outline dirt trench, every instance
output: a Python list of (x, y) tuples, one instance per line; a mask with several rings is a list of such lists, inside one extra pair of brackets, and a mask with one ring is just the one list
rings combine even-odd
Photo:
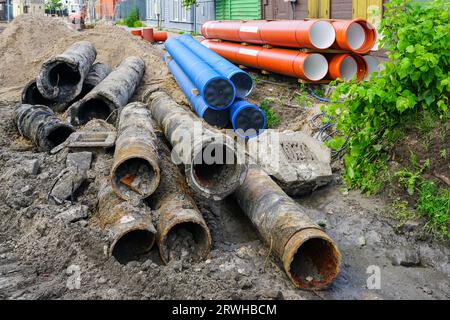
[[(231, 197), (219, 202), (206, 201), (198, 197), (195, 199), (211, 231), (213, 241), (211, 253), (206, 261), (193, 264), (181, 260), (163, 266), (156, 249), (125, 265), (105, 255), (107, 234), (92, 224), (96, 214), (98, 186), (95, 182), (96, 176), (109, 174), (113, 153), (96, 154), (86, 181), (74, 195), (74, 203), (52, 204), (48, 199), (48, 194), (57, 175), (65, 166), (67, 150), (53, 155), (37, 152), (30, 142), (20, 137), (13, 121), (13, 108), (18, 99), (21, 86), (36, 73), (40, 64), (53, 53), (64, 48), (73, 41), (87, 39), (94, 42), (99, 54), (98, 60), (115, 66), (127, 55), (134, 54), (142, 56), (146, 62), (147, 69), (145, 77), (132, 100), (137, 101), (150, 86), (156, 85), (168, 91), (177, 101), (187, 107), (187, 101), (160, 61), (161, 50), (132, 37), (123, 30), (107, 26), (79, 33), (67, 30), (63, 22), (48, 20), (29, 21), (24, 18), (0, 35), (0, 42), (12, 47), (0, 49), (0, 120), (0, 265), (0, 299), (407, 299), (450, 299), (450, 251), (448, 246), (423, 235), (419, 224), (413, 221), (400, 227), (389, 216), (386, 205), (381, 199), (364, 197), (357, 192), (339, 193), (341, 185), (337, 174), (332, 184), (296, 200), (308, 208), (310, 217), (323, 226), (340, 248), (343, 257), (342, 270), (338, 278), (328, 290), (316, 292), (301, 291), (294, 288), (276, 258), (271, 255), (268, 247), (260, 240), (256, 231)], [(79, 205), (87, 205), (87, 216), (71, 223), (66, 223), (56, 218), (58, 214)], [(46, 24), (55, 23), (51, 27), (60, 40), (51, 42), (48, 36), (39, 38), (39, 32), (45, 32)], [(31, 46), (37, 50), (34, 54), (25, 48), (18, 30), (29, 33)], [(311, 111), (300, 104), (296, 121), (305, 121)], [(36, 175), (30, 173), (30, 160), (38, 160), (40, 168)], [(290, 90), (274, 84), (271, 92)], [(258, 88), (251, 99), (258, 101), (262, 95)], [(15, 50), (21, 51), (14, 57), (9, 55)], [(290, 126), (286, 117), (282, 125)]]

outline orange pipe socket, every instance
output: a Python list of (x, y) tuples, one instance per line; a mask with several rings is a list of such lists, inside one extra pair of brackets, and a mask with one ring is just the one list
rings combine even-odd
[(328, 69), (328, 63), (326, 59), (322, 54), (314, 53), (306, 53), (294, 50), (277, 48), (273, 48), (269, 49), (258, 46), (244, 46), (239, 44), (227, 42), (218, 42), (204, 39), (201, 43), (223, 57), (237, 64), (243, 65), (302, 79), (310, 81), (316, 81), (320, 80), (326, 76)]
[(339, 78), (348, 81), (352, 80), (356, 74), (356, 79), (358, 82), (363, 80), (367, 77), (368, 69), (367, 63), (365, 59), (361, 56), (357, 54), (351, 54), (345, 53), (343, 54), (336, 54), (328, 56), (329, 60), (329, 70), (327, 78), (333, 80)]
[(153, 33), (154, 41), (157, 42), (164, 42), (166, 41), (168, 37), (167, 32), (163, 31), (157, 31)]
[(374, 47), (377, 37), (376, 30), (373, 25), (362, 19), (356, 19), (352, 20), (343, 20), (333, 21), (332, 24), (336, 32), (336, 40), (332, 48), (340, 49), (348, 51), (352, 51), (360, 54), (369, 52)]
[(142, 37), (142, 30), (140, 29), (136, 30), (131, 30), (131, 33), (132, 35)]
[(154, 33), (153, 28), (144, 28), (142, 31), (142, 33), (143, 39), (149, 42), (154, 42)]
[(291, 47), (296, 48), (327, 49), (335, 42), (335, 30), (330, 22), (322, 20), (275, 20), (271, 21), (263, 20), (252, 20), (250, 21), (209, 21), (203, 24), (201, 30), (202, 35), (206, 38), (213, 39), (219, 39), (237, 42), (244, 42), (256, 44), (266, 44), (274, 46)]

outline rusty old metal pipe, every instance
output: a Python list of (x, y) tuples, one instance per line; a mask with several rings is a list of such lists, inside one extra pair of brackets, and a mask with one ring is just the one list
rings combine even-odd
[(138, 102), (127, 104), (121, 111), (118, 123), (118, 134), (111, 173), (111, 184), (114, 191), (118, 196), (125, 200), (136, 199), (143, 199), (151, 195), (159, 185), (160, 177), (159, 161), (156, 144), (156, 138), (152, 124), (152, 119), (150, 111), (145, 104)]
[(36, 79), (39, 90), (46, 99), (55, 100), (59, 102), (67, 102), (71, 101), (79, 95), (82, 89), (83, 83), (90, 69), (96, 58), (97, 52), (93, 45), (87, 41), (81, 41), (75, 43), (67, 49), (61, 54), (51, 58), (44, 63)]
[(296, 287), (303, 289), (322, 289), (326, 287), (337, 277), (340, 267), (341, 256), (337, 247), (331, 238), (307, 217), (304, 208), (291, 199), (269, 176), (258, 168), (252, 166), (248, 171), (247, 177), (243, 184), (236, 190), (235, 196), (240, 206), (258, 230), (263, 239), (268, 243), (273, 251), (282, 261), (286, 273)]
[[(23, 89), (22, 94), (22, 104), (41, 105), (45, 105), (49, 107), (56, 112), (64, 112), (72, 102), (59, 102), (52, 100), (47, 99), (39, 92), (35, 78), (27, 83)], [(108, 65), (100, 63), (95, 63), (91, 68), (85, 80), (84, 80), (81, 92), (74, 100), (78, 100), (84, 97), (88, 93), (106, 77), (111, 71), (111, 69)]]
[(58, 118), (55, 115), (49, 107), (41, 105), (18, 104), (15, 109), (15, 122), (20, 134), (29, 139), (37, 146), (40, 151), (48, 151), (65, 141), (75, 130), (72, 126), (63, 122)]
[(154, 118), (173, 147), (173, 153), (177, 158), (177, 163), (183, 164), (188, 185), (204, 197), (219, 200), (230, 194), (244, 181), (247, 170), (244, 154), (231, 138), (219, 132), (204, 124), (190, 112), (181, 107), (166, 93), (158, 91), (153, 93), (150, 97), (150, 107)]
[(152, 216), (149, 209), (143, 204), (135, 205), (118, 197), (113, 191), (108, 179), (101, 179), (98, 196), (98, 220), (100, 227), (108, 231), (108, 245), (107, 252), (108, 256), (114, 256), (119, 262), (124, 264), (151, 250), (154, 244), (156, 231), (152, 221)]
[(138, 86), (143, 76), (145, 69), (145, 62), (140, 58), (132, 56), (122, 61), (119, 67), (112, 72), (91, 91), (82, 99), (72, 105), (69, 110), (69, 120), (74, 125), (82, 125), (95, 118), (106, 120), (111, 123), (115, 123), (117, 116), (117, 110), (126, 105)]
[(157, 226), (157, 242), (161, 258), (165, 264), (172, 260), (179, 260), (181, 259), (194, 262), (206, 259), (210, 251), (211, 245), (211, 238), (209, 230), (203, 218), (192, 197), (189, 189), (183, 177), (178, 168), (172, 161), (170, 155), (170, 151), (167, 146), (162, 143), (160, 138), (158, 146), (159, 148), (161, 175), (161, 181), (159, 187), (149, 199), (152, 208), (158, 211), (159, 216)]

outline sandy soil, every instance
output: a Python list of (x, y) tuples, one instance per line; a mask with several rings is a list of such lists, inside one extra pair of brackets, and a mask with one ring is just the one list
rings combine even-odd
[[(412, 220), (400, 227), (391, 219), (385, 203), (377, 198), (367, 198), (356, 192), (341, 194), (338, 173), (332, 184), (310, 195), (296, 200), (306, 206), (312, 219), (319, 222), (335, 240), (343, 256), (342, 273), (328, 290), (317, 292), (296, 291), (275, 257), (270, 256), (268, 248), (259, 238), (256, 231), (231, 197), (219, 202), (211, 202), (195, 197), (211, 231), (213, 241), (211, 254), (206, 261), (199, 263), (174, 262), (163, 266), (156, 248), (136, 261), (123, 265), (103, 253), (107, 235), (91, 222), (97, 213), (97, 192), (96, 176), (109, 174), (112, 157), (111, 153), (95, 155), (87, 180), (75, 196), (75, 202), (59, 205), (50, 203), (47, 197), (55, 178), (65, 166), (67, 151), (51, 155), (37, 152), (29, 142), (20, 137), (12, 120), (14, 103), (19, 99), (21, 86), (34, 76), (45, 59), (77, 40), (87, 39), (97, 47), (99, 61), (116, 66), (126, 56), (134, 54), (143, 57), (147, 68), (145, 77), (132, 100), (138, 100), (149, 86), (156, 85), (166, 90), (179, 102), (187, 105), (186, 100), (160, 61), (161, 49), (134, 38), (123, 30), (107, 26), (77, 33), (68, 29), (64, 23), (53, 19), (32, 20), (25, 17), (19, 19), (0, 35), (0, 116), (0, 209), (0, 299), (210, 299), (214, 298), (233, 299), (450, 299), (450, 251), (448, 245), (437, 242), (423, 234), (420, 223)], [(284, 110), (281, 104), (276, 106), (279, 113), (291, 110), (291, 115), (285, 115), (280, 126), (302, 128), (312, 111), (308, 107), (299, 105), (297, 110), (289, 106)], [(87, 218), (67, 224), (55, 218), (57, 214), (80, 204), (87, 205), (89, 214)], [(270, 91), (276, 98), (292, 89), (280, 86), (258, 83), (255, 94), (249, 98), (259, 102)], [(37, 176), (27, 173), (28, 160), (37, 159), (41, 165)], [(374, 271), (380, 274), (380, 289), (369, 289), (367, 283)], [(75, 285), (79, 275), (80, 286)]]

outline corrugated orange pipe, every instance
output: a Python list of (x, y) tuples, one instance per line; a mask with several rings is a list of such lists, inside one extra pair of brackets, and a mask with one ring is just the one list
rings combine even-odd
[(311, 81), (317, 81), (323, 79), (327, 73), (328, 69), (327, 59), (322, 54), (314, 53), (307, 53), (290, 49), (272, 48), (270, 49), (259, 46), (244, 46), (240, 44), (228, 42), (220, 42), (208, 40), (203, 40), (202, 44), (227, 59), (237, 64), (256, 68), (268, 71)]
[(277, 20), (273, 21), (263, 20), (252, 20), (248, 21), (210, 21), (206, 22), (202, 25), (201, 32), (204, 37), (210, 39), (219, 39), (237, 42), (245, 42), (255, 44), (266, 44), (274, 46), (291, 47), (297, 48), (326, 49), (330, 47), (335, 41), (335, 31), (330, 22), (323, 20)]
[(333, 46), (333, 48), (351, 51), (362, 54), (370, 51), (375, 44), (377, 37), (376, 29), (364, 19), (355, 19), (353, 20), (343, 20), (333, 21), (332, 24), (336, 32), (336, 40)]
[(367, 63), (363, 57), (357, 54), (343, 53), (345, 54), (333, 54), (328, 56), (329, 62), (329, 71), (326, 79), (334, 80), (338, 78), (348, 81), (352, 80), (356, 74), (356, 79), (358, 82), (363, 80), (367, 77), (368, 69)]

